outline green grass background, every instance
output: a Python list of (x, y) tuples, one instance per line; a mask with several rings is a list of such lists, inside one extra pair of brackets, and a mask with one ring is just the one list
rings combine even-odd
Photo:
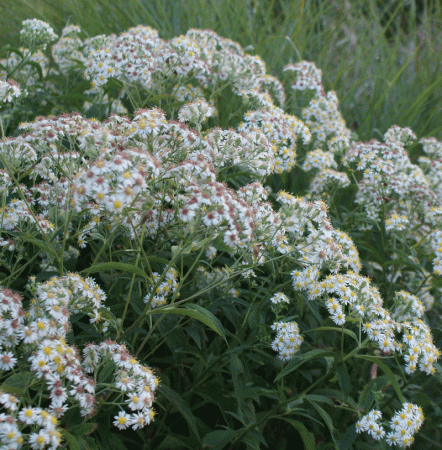
[(87, 35), (118, 33), (138, 24), (153, 26), (166, 39), (184, 33), (190, 28), (205, 28), (238, 42), (250, 53), (259, 54), (266, 62), (268, 72), (280, 78), (285, 64), (302, 60), (313, 61), (323, 72), (323, 81), (327, 90), (333, 89), (337, 91), (342, 113), (349, 127), (358, 133), (361, 140), (380, 138), (390, 125), (410, 126), (419, 137), (430, 136), (442, 139), (442, 6), (439, 0), (190, 0), (3, 0), (0, 3), (0, 46), (7, 43), (18, 45), (21, 20), (35, 17), (49, 22), (58, 34), (67, 23), (80, 25)]

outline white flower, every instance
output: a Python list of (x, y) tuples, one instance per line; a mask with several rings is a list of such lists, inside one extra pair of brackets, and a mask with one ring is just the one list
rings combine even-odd
[(331, 316), (332, 320), (338, 325), (344, 325), (345, 323), (345, 314), (341, 312), (337, 312), (339, 313), (333, 313)]
[(5, 408), (10, 410), (11, 411), (15, 411), (17, 408), (17, 404), (19, 403), (19, 399), (13, 395), (7, 393), (3, 393), (0, 397), (0, 402)]
[(43, 449), (50, 441), (50, 437), (48, 433), (45, 429), (40, 429), (39, 433), (33, 433), (29, 435), (29, 445), (30, 443), (32, 449), (37, 449), (35, 450)]
[(18, 419), (22, 422), (29, 425), (33, 424), (38, 422), (39, 418), (39, 414), (40, 412), (38, 409), (34, 408), (22, 408), (18, 414)]
[(133, 429), (135, 430), (139, 428), (143, 428), (148, 422), (144, 413), (139, 412), (139, 413), (132, 414), (131, 417), (130, 422)]
[(130, 394), (127, 401), (128, 403), (129, 408), (134, 411), (143, 408), (143, 406), (144, 406), (142, 397), (136, 394)]
[(0, 369), (3, 370), (11, 370), (14, 366), (17, 361), (17, 358), (15, 358), (12, 352), (4, 352), (0, 353)]
[(280, 292), (278, 292), (271, 298), (270, 299), (271, 302), (275, 304), (281, 303), (282, 302), (289, 303), (289, 299), (284, 293)]
[(125, 411), (120, 411), (118, 415), (114, 417), (115, 421), (114, 419), (113, 425), (120, 429), (120, 430), (125, 429), (131, 424), (130, 417)]
[(185, 206), (185, 207), (180, 210), (180, 219), (184, 222), (189, 222), (195, 215), (195, 211), (192, 209)]

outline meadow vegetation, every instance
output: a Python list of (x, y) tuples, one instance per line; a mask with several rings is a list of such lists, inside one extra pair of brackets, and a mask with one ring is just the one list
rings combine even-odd
[(25, 0), (2, 1), (0, 65), (0, 437), (1, 448), (142, 449), (240, 449), (289, 448), (355, 450), (396, 447), (441, 448), (442, 368), (440, 364), (442, 295), (442, 146), (441, 7), (438, 2), (412, 1), (174, 1), (85, 2), (36, 0), (31, 9)]

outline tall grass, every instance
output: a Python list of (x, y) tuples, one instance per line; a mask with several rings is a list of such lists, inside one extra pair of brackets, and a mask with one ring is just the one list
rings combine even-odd
[(158, 0), (88, 0), (35, 0), (31, 3), (27, 0), (3, 0), (0, 9), (0, 46), (9, 43), (18, 44), (21, 20), (34, 17), (48, 21), (58, 33), (68, 23), (79, 24), (87, 35), (118, 33), (138, 24), (148, 25), (157, 29), (164, 39), (184, 33), (190, 28), (207, 28), (240, 43), (247, 51), (258, 54), (266, 61), (269, 72), (280, 77), (285, 64), (303, 59), (313, 61), (322, 70), (325, 88), (336, 90), (341, 103), (341, 111), (349, 126), (364, 140), (379, 137), (392, 125), (409, 126), (420, 136), (442, 137), (442, 22), (442, 7), (440, 2), (432, 0), (403, 0), (397, 1), (333, 0), (329, 1), (311, 0), (176, 0), (172, 1)]

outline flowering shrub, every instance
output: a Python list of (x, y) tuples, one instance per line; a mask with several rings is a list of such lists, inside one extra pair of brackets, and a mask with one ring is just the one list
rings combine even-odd
[[(194, 30), (165, 42), (153, 28), (138, 26), (122, 34), (82, 39), (79, 26), (65, 27), (59, 40), (45, 22), (25, 21), (21, 38), (25, 49), (14, 51), (2, 63), (0, 86), (2, 137), (0, 143), (1, 251), (0, 330), (0, 441), (5, 448), (98, 448), (137, 445), (147, 448), (256, 448), (281, 442), (281, 434), (302, 442), (305, 448), (366, 448), (373, 440), (401, 447), (410, 446), (425, 420), (418, 400), (431, 400), (414, 386), (437, 373), (440, 353), (430, 326), (431, 309), (437, 310), (442, 247), (439, 168), (442, 145), (434, 139), (420, 140), (426, 155), (413, 164), (405, 148), (416, 138), (412, 130), (394, 127), (385, 132), (384, 141), (357, 142), (339, 113), (336, 95), (323, 89), (320, 71), (311, 63), (289, 64), (284, 70), (289, 87), (267, 74), (261, 58), (246, 54), (238, 44), (207, 30)], [(284, 108), (286, 93), (295, 98), (300, 91), (307, 91), (301, 120)], [(384, 412), (393, 416), (388, 433), (379, 422)], [(22, 107), (25, 99), (45, 115), (35, 116)], [(43, 53), (49, 43), (57, 39), (50, 55)]]

